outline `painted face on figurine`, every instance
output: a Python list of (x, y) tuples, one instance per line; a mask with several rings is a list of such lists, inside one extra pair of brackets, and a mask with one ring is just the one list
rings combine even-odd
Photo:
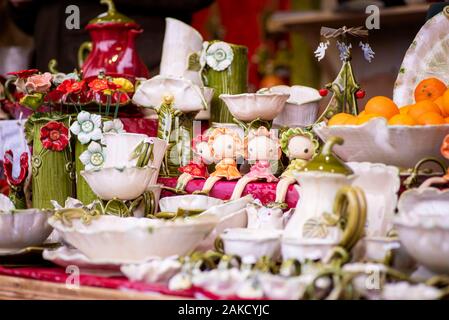
[(290, 158), (308, 160), (312, 159), (314, 155), (316, 150), (316, 146), (314, 142), (309, 138), (305, 136), (294, 136), (289, 140), (288, 145), (288, 155)]
[(202, 161), (207, 164), (208, 164), (212, 163), (214, 159), (213, 158), (211, 149), (206, 141), (198, 143), (195, 146), (195, 150), (194, 150), (197, 155), (201, 157)]
[(248, 160), (275, 160), (279, 159), (279, 145), (276, 138), (276, 140), (266, 136), (258, 136), (253, 138), (248, 141)]
[(215, 159), (234, 158), (235, 158), (239, 147), (235, 140), (235, 138), (231, 135), (227, 134), (223, 134), (216, 137), (212, 145), (212, 147), (214, 151), (214, 155)]

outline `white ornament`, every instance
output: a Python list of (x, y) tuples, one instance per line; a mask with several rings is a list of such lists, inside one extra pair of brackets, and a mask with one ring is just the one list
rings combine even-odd
[(363, 42), (360, 42), (359, 45), (361, 48), (364, 54), (364, 58), (370, 63), (371, 63), (375, 55), (375, 53), (370, 46), (369, 43), (364, 44)]
[(215, 42), (207, 48), (206, 57), (206, 62), (208, 66), (217, 71), (223, 71), (231, 65), (234, 56), (233, 51), (230, 45), (224, 42)]
[(350, 49), (352, 49), (352, 44), (347, 45), (347, 44), (338, 41), (337, 43), (337, 47), (340, 52), (340, 60), (342, 61), (346, 61), (350, 58), (351, 54)]
[(324, 58), (326, 54), (326, 50), (327, 50), (330, 43), (329, 41), (324, 42), (326, 43), (322, 42), (320, 43), (318, 47), (314, 53), (316, 58), (320, 61)]
[(92, 141), (97, 141), (102, 139), (103, 135), (101, 129), (100, 130), (101, 124), (101, 116), (84, 111), (82, 111), (77, 115), (77, 120), (71, 125), (70, 130), (73, 134), (77, 135), (78, 139), (81, 144), (86, 144)]
[(102, 147), (99, 143), (95, 142), (91, 142), (87, 150), (82, 153), (79, 158), (81, 162), (85, 165), (85, 170), (89, 170), (100, 169), (103, 165), (105, 161), (105, 154)]

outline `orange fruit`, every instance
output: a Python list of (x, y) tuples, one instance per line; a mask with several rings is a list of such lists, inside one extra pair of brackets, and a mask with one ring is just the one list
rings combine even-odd
[[(444, 107), (444, 100), (442, 95), (441, 97), (437, 98), (434, 102), (439, 108), (441, 113), (444, 117), (449, 116), (449, 115), (446, 111)], [(449, 112), (449, 109), (448, 110)]]
[(415, 121), (419, 122), (419, 117), (423, 114), (429, 112), (431, 112), (439, 114), (441, 113), (440, 109), (437, 104), (429, 100), (425, 100), (415, 104), (410, 107), (408, 114), (409, 115), (415, 119)]
[(387, 97), (382, 96), (378, 96), (370, 99), (367, 103), (365, 107), (365, 110), (366, 114), (376, 114), (384, 117), (388, 119), (392, 118), (395, 115), (399, 114), (399, 110), (397, 106), (392, 100)]
[(426, 100), (431, 100), (433, 101), (444, 94), (447, 89), (446, 84), (440, 80), (436, 78), (429, 78), (420, 82), (416, 88), (414, 93), (415, 97), (415, 101), (418, 102)]
[(446, 90), (442, 97), (442, 102), (444, 110), (446, 115), (449, 116), (449, 89), (447, 90)]
[(357, 125), (361, 125), (369, 121), (374, 118), (377, 118), (382, 117), (381, 115), (377, 114), (365, 114), (360, 116), (358, 116), (357, 119)]
[(366, 114), (366, 111), (365, 110), (361, 112), (358, 114), (358, 117), (362, 116)]
[(330, 126), (345, 125), (349, 120), (349, 122), (354, 121), (354, 120), (356, 117), (350, 114), (344, 113), (340, 113), (335, 115), (328, 121), (328, 126)]
[(408, 114), (408, 113), (410, 109), (411, 105), (406, 105), (408, 106), (404, 106), (400, 108), (399, 107), (400, 114)]
[(423, 114), (418, 118), (418, 124), (423, 125), (439, 125), (446, 124), (446, 122), (444, 118), (438, 113), (432, 112), (427, 112)]
[(449, 117), (447, 117), (446, 119), (445, 117), (445, 122), (449, 124)]
[(406, 114), (400, 114), (391, 118), (388, 122), (389, 125), (405, 125), (412, 126), (417, 124), (417, 122), (410, 116)]

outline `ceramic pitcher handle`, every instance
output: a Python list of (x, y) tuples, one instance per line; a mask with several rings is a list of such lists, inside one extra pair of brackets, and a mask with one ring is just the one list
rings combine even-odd
[(4, 85), (4, 92), (7, 99), (8, 100), (14, 103), (16, 102), (14, 95), (11, 93), (10, 89), (11, 85), (15, 82), (16, 79), (13, 77), (7, 79)]
[(222, 238), (219, 236), (217, 236), (214, 242), (214, 246), (215, 250), (216, 251), (222, 254), (225, 254), (224, 250), (224, 246)]
[(334, 204), (334, 212), (341, 218), (346, 218), (346, 225), (339, 245), (349, 251), (363, 235), (366, 221), (366, 201), (364, 193), (359, 187), (347, 186), (339, 190), (336, 196)]
[(441, 169), (443, 173), (446, 172), (447, 168), (439, 159), (435, 158), (424, 158), (417, 163), (413, 169), (410, 175), (404, 182), (404, 186), (408, 189), (412, 188), (415, 183), (416, 185), (416, 183), (418, 179), (419, 171), (423, 165), (427, 164), (428, 163), (434, 163), (438, 165)]
[(92, 46), (92, 42), (88, 41), (82, 43), (78, 50), (78, 62), (79, 68), (83, 68), (82, 67), (87, 56), (92, 50), (93, 44)]

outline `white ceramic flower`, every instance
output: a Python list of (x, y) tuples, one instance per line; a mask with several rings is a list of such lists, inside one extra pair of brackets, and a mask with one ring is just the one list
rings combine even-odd
[(77, 135), (79, 140), (81, 144), (86, 144), (92, 141), (97, 141), (102, 139), (103, 135), (101, 129), (101, 116), (99, 115), (91, 114), (85, 111), (81, 111), (77, 116), (77, 120), (71, 125), (70, 130), (73, 134)]
[(231, 65), (234, 56), (233, 51), (230, 45), (224, 42), (215, 42), (207, 48), (206, 57), (206, 62), (208, 66), (217, 71), (221, 71), (226, 69)]
[(209, 42), (208, 41), (204, 41), (206, 42), (203, 42), (202, 50), (201, 51), (199, 61), (201, 68), (204, 68), (206, 64), (206, 53), (209, 46)]
[(91, 142), (87, 150), (82, 153), (79, 158), (81, 162), (85, 165), (85, 170), (89, 170), (100, 169), (103, 165), (105, 161), (105, 155), (104, 151), (102, 147), (99, 143), (95, 142)]
[(104, 122), (103, 127), (103, 133), (125, 133), (124, 126), (121, 120), (119, 119), (115, 119), (113, 120)]
[(74, 72), (66, 74), (64, 73), (58, 72), (60, 73), (53, 74), (52, 82), (56, 85), (58, 85), (62, 83), (63, 81), (73, 79), (77, 81), (81, 80), (80, 79), (78, 74)]

